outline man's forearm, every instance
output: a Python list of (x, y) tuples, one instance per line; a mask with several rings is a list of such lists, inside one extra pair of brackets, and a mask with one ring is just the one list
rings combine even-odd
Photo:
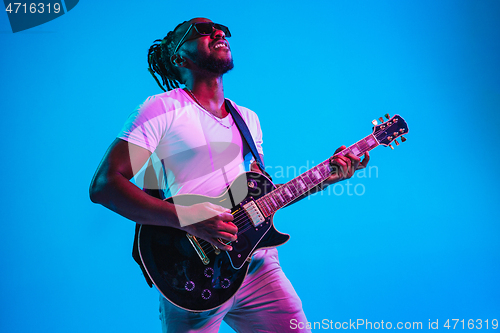
[(120, 174), (116, 174), (105, 177), (97, 177), (93, 181), (90, 188), (90, 198), (94, 203), (98, 203), (119, 214), (131, 220), (141, 224), (146, 224), (164, 226), (169, 226), (179, 228), (179, 221), (176, 214), (176, 210), (173, 204), (154, 197), (144, 192)]

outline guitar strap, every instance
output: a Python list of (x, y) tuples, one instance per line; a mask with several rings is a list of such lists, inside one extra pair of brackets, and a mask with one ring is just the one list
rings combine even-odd
[(236, 110), (228, 99), (225, 99), (225, 103), (226, 109), (231, 115), (239, 130), (242, 137), (244, 143), (248, 146), (254, 157), (257, 164), (262, 171), (267, 174), (265, 171), (265, 167), (262, 161), (258, 152), (254, 141), (248, 128), (248, 127), (238, 111)]

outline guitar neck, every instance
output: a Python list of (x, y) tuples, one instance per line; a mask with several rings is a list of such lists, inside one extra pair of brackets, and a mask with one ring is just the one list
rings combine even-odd
[[(269, 193), (255, 201), (266, 218), (271, 215), (281, 208), (292, 202), (325, 181), (332, 174), (332, 169), (330, 165), (330, 158), (314, 167)], [(352, 153), (360, 158), (366, 152), (371, 150), (380, 144), (374, 135), (371, 134), (335, 155), (344, 155)]]

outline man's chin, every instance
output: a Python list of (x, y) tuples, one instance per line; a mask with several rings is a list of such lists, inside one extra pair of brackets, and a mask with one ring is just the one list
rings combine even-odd
[(234, 64), (232, 59), (229, 60), (231, 61), (225, 60), (220, 60), (218, 59), (204, 65), (207, 65), (201, 67), (212, 73), (222, 75), (226, 73), (234, 68)]
[(222, 75), (234, 68), (233, 58), (216, 58), (210, 57), (203, 59), (198, 58), (196, 62), (199, 67), (213, 74)]

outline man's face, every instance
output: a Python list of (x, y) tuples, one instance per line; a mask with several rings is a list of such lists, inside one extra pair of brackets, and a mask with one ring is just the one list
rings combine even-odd
[[(189, 21), (179, 28), (176, 33), (178, 37), (177, 43), (181, 42), (181, 38), (185, 35), (184, 40), (178, 48), (176, 53), (191, 60), (199, 68), (215, 74), (221, 75), (231, 70), (234, 66), (231, 52), (229, 44), (223, 31), (214, 28), (212, 35), (200, 36), (194, 27), (190, 27), (192, 23), (203, 22), (211, 22), (210, 20), (202, 18), (197, 18)], [(187, 35), (184, 34), (188, 31)]]

